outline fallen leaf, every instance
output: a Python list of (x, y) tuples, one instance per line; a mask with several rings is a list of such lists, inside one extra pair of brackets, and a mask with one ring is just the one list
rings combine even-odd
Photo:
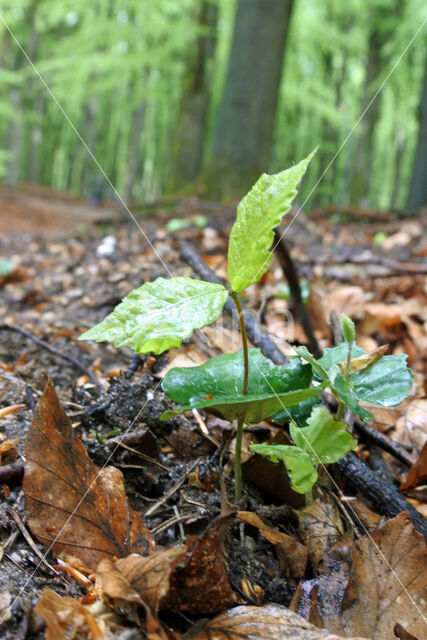
[(427, 441), (424, 445), (418, 458), (409, 471), (405, 479), (400, 486), (400, 490), (404, 491), (418, 486), (427, 482)]
[(104, 634), (99, 627), (93, 614), (83, 605), (79, 601), (69, 597), (63, 597), (48, 589), (44, 589), (35, 610), (39, 615), (43, 617), (46, 623), (46, 629), (45, 640), (57, 640), (60, 638), (76, 637), (79, 632), (83, 632), (94, 640), (105, 640)]
[(19, 412), (27, 406), (24, 404), (14, 404), (1, 408), (0, 411), (0, 419), (12, 414)]
[(125, 558), (117, 560), (114, 564), (108, 557), (101, 561), (97, 570), (97, 586), (100, 590), (111, 598), (147, 605), (153, 616), (157, 616), (161, 600), (168, 594), (170, 575), (176, 564), (177, 559), (185, 554), (186, 550), (185, 546), (171, 548), (164, 551), (158, 551), (147, 557), (136, 554), (132, 554)]
[[(248, 606), (240, 606), (225, 612), (206, 623), (202, 628), (191, 630), (184, 636), (183, 640), (278, 640), (282, 639), (305, 640), (342, 640), (336, 635), (326, 635), (323, 631), (309, 623), (304, 618), (284, 607), (277, 604), (270, 604), (262, 607)], [(348, 640), (367, 640), (361, 637)]]
[(236, 513), (237, 518), (258, 529), (262, 536), (271, 543), (274, 544), (278, 558), (280, 567), (286, 577), (291, 577), (297, 579), (302, 577), (306, 568), (308, 557), (308, 553), (306, 547), (291, 536), (285, 533), (273, 529), (265, 524), (257, 514), (245, 511), (240, 511)]
[(427, 440), (427, 399), (421, 398), (415, 398), (410, 403), (404, 416), (398, 419), (395, 430), (393, 432), (393, 438), (403, 444), (408, 444), (417, 446), (422, 448)]
[(397, 622), (394, 628), (394, 632), (395, 636), (399, 638), (399, 640), (421, 640), (408, 632), (403, 626), (398, 623)]
[(225, 566), (223, 544), (223, 537), (225, 529), (234, 519), (234, 514), (216, 519), (207, 529), (202, 536), (187, 536), (186, 544), (187, 552), (173, 572), (170, 579), (170, 590), (161, 607), (194, 614), (209, 613), (215, 613), (237, 602), (238, 598), (233, 591), (229, 582)]
[(342, 626), (336, 624), (341, 614), (343, 600), (348, 582), (350, 565), (352, 542), (342, 540), (326, 550), (322, 558), (322, 565), (323, 571), (320, 575), (313, 579), (300, 582), (290, 605), (290, 609), (299, 614), (316, 626), (327, 629), (331, 632), (342, 632)]
[(410, 633), (421, 638), (426, 638), (427, 626), (424, 616), (426, 612), (426, 593), (425, 570), (427, 559), (427, 549), (422, 536), (414, 530), (408, 512), (402, 512), (368, 537), (364, 537), (353, 547), (352, 556), (353, 564), (343, 606), (342, 624), (347, 633), (361, 633), (374, 640), (388, 640), (392, 637), (394, 626), (398, 622)]
[(59, 402), (50, 378), (38, 404), (26, 440), (26, 460), (23, 487), (25, 499), (25, 508), (29, 525), (34, 534), (43, 544), (54, 552), (63, 551), (71, 555), (77, 555), (93, 570), (104, 556), (126, 557), (131, 551), (145, 552), (154, 550), (150, 531), (143, 525), (140, 515), (130, 509), (126, 498), (122, 473), (112, 466), (100, 469), (92, 463), (82, 443), (74, 433), (70, 421)]
[(299, 523), (299, 530), (300, 536), (307, 548), (310, 562), (312, 569), (316, 573), (324, 551), (330, 546), (340, 539), (343, 533), (343, 527), (338, 508), (332, 497), (325, 494), (322, 498), (318, 498), (311, 504), (297, 512)]

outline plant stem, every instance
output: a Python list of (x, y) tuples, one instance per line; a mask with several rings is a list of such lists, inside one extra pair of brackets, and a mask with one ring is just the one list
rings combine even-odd
[(249, 366), (248, 357), (248, 345), (247, 340), (246, 327), (243, 312), (239, 298), (239, 294), (231, 291), (231, 296), (235, 304), (238, 314), (239, 320), (242, 339), (243, 352), (244, 362), (244, 375), (243, 384), (242, 395), (247, 395), (248, 381)]
[[(344, 374), (344, 378), (347, 385), (349, 382), (349, 376), (351, 365), (352, 347), (351, 343), (347, 342), (347, 352), (346, 365)], [(342, 420), (344, 413), (345, 406), (343, 402), (339, 401), (336, 417), (337, 420)]]
[(234, 488), (235, 502), (237, 505), (241, 498), (242, 486), (242, 476), (241, 457), (242, 441), (244, 429), (244, 422), (239, 417), (237, 427), (237, 432), (235, 449), (234, 470), (234, 479), (235, 483)]
[(340, 421), (343, 417), (345, 406), (341, 401), (339, 401), (336, 416), (336, 420)]

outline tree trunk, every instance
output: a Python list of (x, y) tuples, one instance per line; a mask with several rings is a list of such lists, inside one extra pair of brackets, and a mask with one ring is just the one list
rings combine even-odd
[(132, 125), (132, 135), (129, 146), (127, 170), (123, 193), (125, 202), (129, 203), (132, 198), (134, 186), (136, 180), (139, 172), (141, 172), (141, 138), (144, 127), (146, 108), (146, 102), (142, 101), (140, 105), (136, 109), (133, 114)]
[(170, 189), (176, 190), (195, 181), (201, 172), (203, 157), (206, 125), (212, 82), (212, 69), (216, 46), (216, 34), (218, 14), (217, 0), (200, 0), (198, 6), (197, 23), (201, 32), (198, 36), (196, 46), (192, 48), (192, 52), (190, 56), (180, 108), (180, 112), (175, 141), (175, 152)]
[(357, 206), (370, 207), (369, 194), (373, 172), (374, 148), (374, 132), (380, 113), (381, 93), (371, 102), (378, 88), (378, 79), (381, 72), (388, 63), (390, 55), (384, 51), (384, 47), (390, 40), (402, 16), (405, 0), (396, 0), (391, 8), (379, 6), (371, 17), (371, 29), (368, 46), (368, 58), (362, 98), (362, 111), (364, 115), (358, 126), (356, 147), (350, 182), (350, 203)]
[(383, 66), (381, 54), (382, 41), (378, 32), (375, 28), (369, 37), (368, 60), (363, 90), (362, 107), (361, 111), (364, 115), (358, 126), (358, 135), (350, 185), (350, 202), (354, 205), (368, 206), (368, 197), (372, 173), (374, 133), (380, 110), (380, 96), (376, 97), (374, 101), (370, 103), (377, 89), (376, 80)]
[(427, 181), (426, 177), (427, 155), (427, 60), (426, 60), (421, 98), (418, 109), (419, 125), (419, 129), (417, 145), (415, 153), (412, 175), (409, 193), (406, 207), (409, 212), (427, 206)]
[(243, 194), (269, 165), (272, 143), (273, 128), (285, 47), (294, 0), (238, 0), (233, 40), (226, 83), (215, 131), (212, 149), (205, 175), (208, 192), (212, 195), (220, 197)]

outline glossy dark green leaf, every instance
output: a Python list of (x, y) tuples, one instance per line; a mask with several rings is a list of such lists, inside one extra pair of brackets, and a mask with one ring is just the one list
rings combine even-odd
[(291, 423), (290, 428), (291, 436), (296, 445), (306, 451), (310, 456), (314, 464), (329, 464), (337, 461), (344, 457), (347, 453), (354, 449), (357, 444), (357, 440), (347, 431), (348, 427), (346, 423), (335, 420), (327, 408), (322, 406), (314, 408), (310, 417), (307, 422), (307, 426), (302, 428), (297, 427), (297, 425)]
[(130, 292), (116, 308), (103, 321), (80, 336), (80, 340), (110, 341), (117, 347), (128, 346), (138, 353), (152, 352), (158, 354), (168, 349), (178, 347), (185, 338), (189, 337), (196, 328), (200, 328), (215, 321), (219, 316), (228, 297), (228, 291), (221, 285), (183, 277), (166, 279), (161, 277)]
[(232, 354), (224, 354), (215, 357), (199, 367), (177, 368), (168, 371), (161, 386), (170, 399), (185, 406), (174, 411), (167, 411), (162, 416), (162, 420), (168, 419), (172, 416), (192, 408), (204, 409), (230, 420), (239, 418), (248, 424), (253, 424), (275, 414), (279, 410), (296, 404), (319, 393), (322, 388), (312, 389), (308, 388), (311, 381), (311, 367), (295, 359), (287, 366), (277, 366), (263, 356), (259, 349), (249, 349), (249, 374), (247, 395), (242, 395), (243, 376), (244, 372), (242, 349)]
[(250, 449), (255, 453), (266, 456), (273, 462), (282, 462), (286, 465), (287, 472), (290, 478), (293, 490), (302, 494), (309, 492), (317, 480), (318, 476), (316, 469), (313, 464), (311, 458), (304, 450), (297, 446), (283, 445), (271, 445), (263, 443), (261, 444), (251, 444)]
[(319, 396), (314, 396), (295, 405), (286, 410), (279, 411), (278, 413), (273, 416), (273, 420), (278, 424), (283, 425), (287, 423), (291, 420), (295, 422), (299, 426), (305, 426), (306, 423), (311, 414), (312, 410), (319, 402)]

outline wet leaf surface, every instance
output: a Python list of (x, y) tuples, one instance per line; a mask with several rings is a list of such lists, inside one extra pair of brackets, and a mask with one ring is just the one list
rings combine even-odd
[(216, 613), (237, 602), (239, 599), (232, 589), (227, 574), (225, 563), (225, 552), (223, 544), (223, 540), (225, 529), (234, 519), (234, 515), (220, 517), (211, 524), (201, 537), (188, 536), (186, 542), (187, 552), (175, 569), (170, 579), (170, 591), (163, 604), (165, 608), (193, 614)]
[[(240, 606), (225, 612), (207, 623), (199, 630), (191, 631), (185, 635), (183, 640), (276, 640), (290, 638), (297, 640), (340, 640), (339, 636), (328, 635), (308, 622), (304, 618), (277, 604), (271, 604), (262, 607)], [(363, 638), (352, 638), (351, 640), (366, 640)]]
[(26, 512), (29, 525), (33, 533), (43, 544), (54, 552), (62, 551), (80, 558), (93, 569), (103, 557), (123, 557), (134, 551), (146, 552), (153, 549), (151, 534), (143, 524), (140, 515), (130, 509), (126, 498), (122, 473), (115, 467), (106, 467), (101, 470), (92, 463), (82, 443), (74, 433), (70, 421), (59, 402), (51, 380), (49, 380), (35, 412), (32, 424), (27, 435), (25, 472), (23, 484)]
[(395, 624), (399, 623), (410, 633), (421, 638), (426, 637), (427, 629), (426, 615), (427, 589), (425, 574), (427, 559), (427, 548), (421, 535), (415, 531), (406, 511), (386, 523), (369, 537), (365, 536), (353, 548), (352, 557), (353, 561), (349, 584), (344, 599), (342, 618), (342, 624), (348, 634), (360, 633), (374, 640), (387, 640), (392, 637)]

